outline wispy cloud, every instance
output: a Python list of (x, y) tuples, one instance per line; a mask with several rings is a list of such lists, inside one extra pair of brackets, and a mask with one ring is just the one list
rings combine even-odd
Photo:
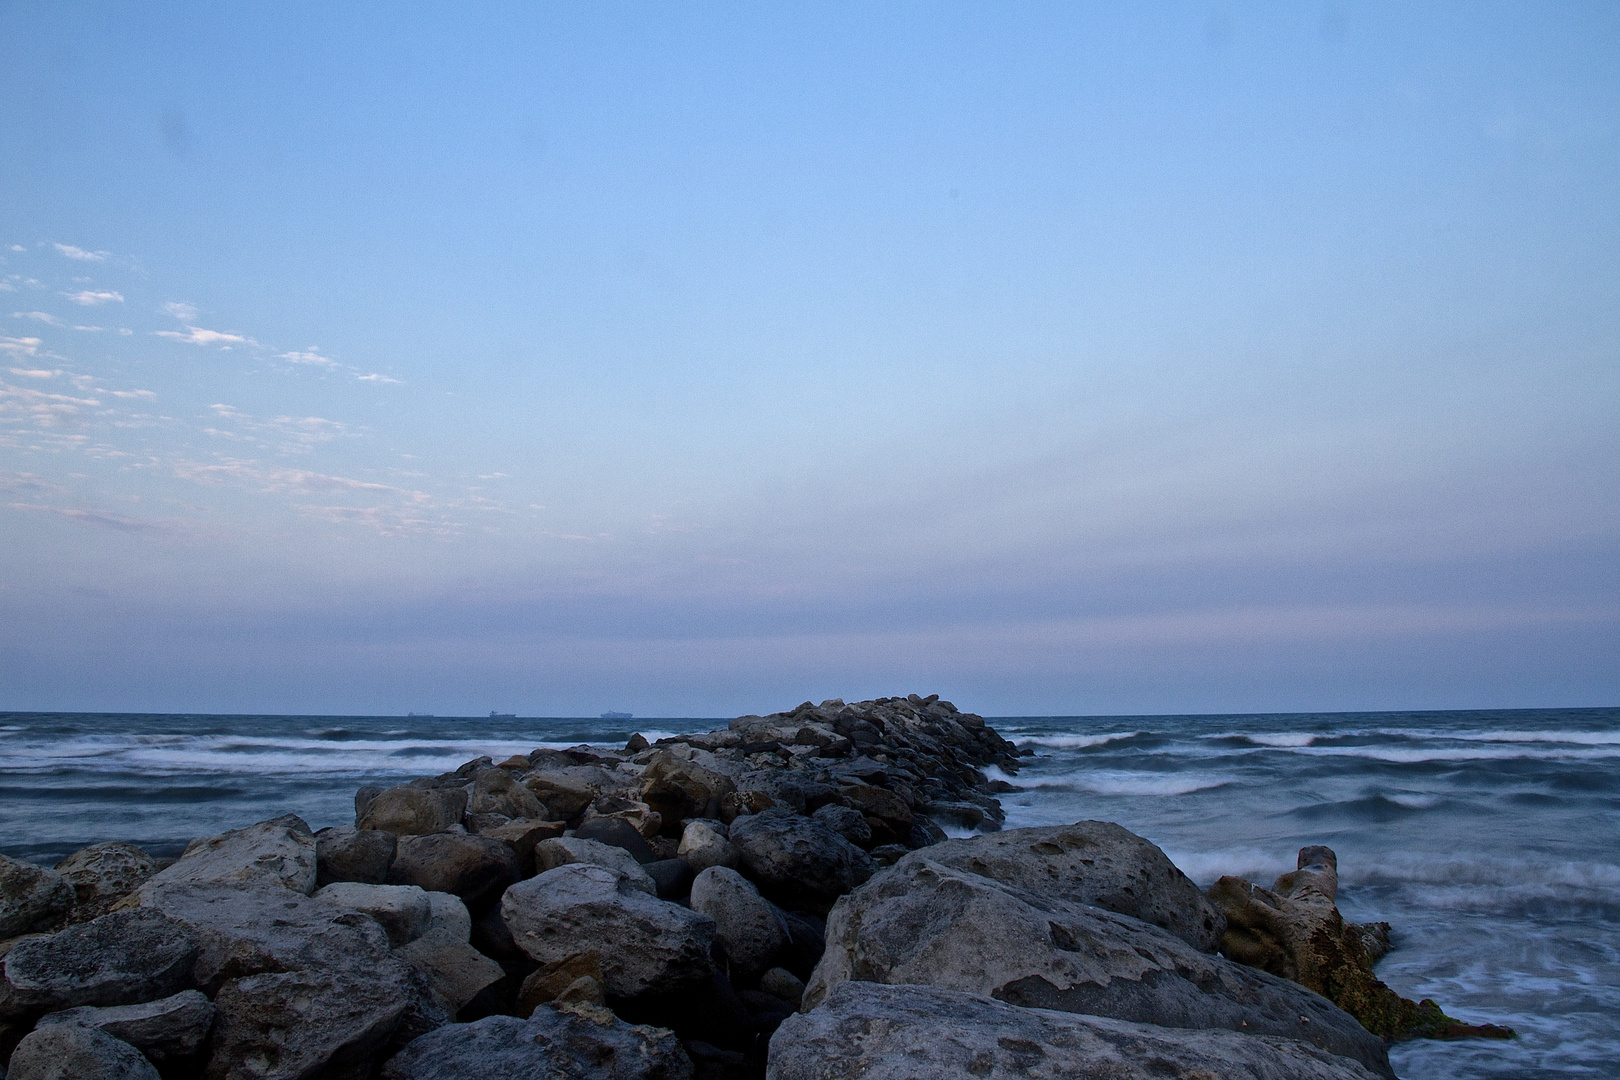
[(12, 312), (12, 318), (28, 319), (54, 326), (64, 326), (64, 322), (60, 318), (49, 313), (39, 311), (19, 312)]
[(279, 358), (286, 360), (293, 363), (331, 367), (338, 366), (335, 360), (320, 354), (318, 347), (310, 346), (307, 350), (299, 351), (292, 351), (279, 354)]
[(183, 323), (191, 323), (197, 320), (199, 312), (193, 305), (181, 302), (168, 302), (163, 305), (164, 311)]
[(12, 374), (23, 377), (43, 379), (53, 378), (62, 374), (60, 370), (13, 368), (8, 369)]
[(0, 420), (31, 420), (37, 427), (55, 427), (68, 423), (69, 419), (80, 414), (82, 409), (100, 407), (101, 401), (93, 398), (82, 398), (50, 393), (0, 382)]
[(374, 382), (384, 384), (398, 384), (402, 381), (381, 374), (373, 373), (370, 374), (356, 376), (358, 381), (363, 381)]
[(209, 407), (217, 417), (234, 425), (236, 430), (228, 431), (217, 428), (204, 429), (211, 435), (255, 441), (275, 441), (283, 451), (306, 449), (314, 444), (329, 441), (349, 434), (347, 426), (340, 422), (313, 416), (300, 417), (280, 416), (269, 418), (255, 417), (227, 404), (217, 403)]
[(88, 251), (72, 245), (55, 243), (54, 247), (59, 253), (66, 257), (77, 260), (95, 262), (103, 262), (111, 253), (104, 251)]
[(82, 306), (95, 306), (110, 302), (125, 302), (122, 294), (116, 291), (102, 291), (84, 290), (76, 293), (62, 293), (68, 299)]
[(0, 352), (10, 353), (13, 357), (30, 356), (35, 355), (41, 342), (40, 338), (24, 338), (0, 337)]
[(187, 325), (186, 332), (170, 331), (154, 331), (154, 335), (199, 346), (214, 345), (249, 344), (252, 340), (244, 336), (200, 328)]
[(88, 526), (124, 532), (171, 532), (172, 527), (101, 511), (33, 503), (11, 502), (5, 505), (12, 510), (50, 514)]

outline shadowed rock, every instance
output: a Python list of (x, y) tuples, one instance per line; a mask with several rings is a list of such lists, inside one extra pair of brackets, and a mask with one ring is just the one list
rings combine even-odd
[(193, 968), (201, 949), (200, 936), (189, 927), (155, 910), (118, 911), (67, 929), (55, 935), (22, 941), (5, 956), (4, 969), (11, 1003), (35, 1008), (58, 1009), (81, 1005), (125, 1005), (163, 997), (192, 986)]
[(610, 1077), (614, 1080), (692, 1080), (692, 1063), (674, 1034), (661, 1028), (626, 1024), (602, 1007), (578, 1003), (540, 1006), (528, 1020), (495, 1015), (473, 1023), (448, 1026), (414, 1041), (386, 1064), (381, 1072), (384, 1080), (570, 1080), (587, 1077)]
[(215, 1008), (205, 995), (195, 990), (186, 990), (168, 997), (140, 1004), (104, 1007), (79, 1007), (48, 1014), (39, 1020), (39, 1026), (69, 1023), (97, 1028), (136, 1047), (151, 1060), (158, 1063), (192, 1056), (199, 1048), (210, 1031)]
[(50, 928), (61, 923), (76, 904), (74, 887), (57, 871), (0, 855), (0, 940)]
[(386, 883), (388, 869), (396, 853), (397, 839), (393, 833), (379, 829), (359, 829), (353, 826), (338, 826), (319, 830), (315, 835), (317, 843), (317, 888), (335, 882)]
[(135, 1047), (94, 1027), (72, 1024), (62, 1024), (40, 1028), (24, 1038), (13, 1052), (7, 1073), (8, 1080), (160, 1080), (157, 1070)]

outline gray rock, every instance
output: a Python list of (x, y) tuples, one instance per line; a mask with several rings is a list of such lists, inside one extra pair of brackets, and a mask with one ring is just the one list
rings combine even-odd
[(1018, 1008), (981, 996), (930, 987), (843, 983), (819, 1009), (786, 1019), (770, 1039), (767, 1080), (938, 1080), (943, 1077), (980, 1077), (990, 1080), (1037, 1077), (1047, 1080), (1339, 1080), (1372, 1080), (1376, 1075), (1357, 1062), (1292, 1039), (1238, 1034), (1229, 1031), (1176, 1029), (1039, 1009)]
[(671, 827), (670, 835), (679, 835), (680, 822), (688, 818), (717, 814), (723, 797), (735, 791), (737, 786), (731, 777), (689, 760), (683, 760), (667, 750), (656, 750), (646, 757), (642, 777), (641, 799), (662, 817)]
[(654, 861), (657, 855), (637, 827), (624, 817), (604, 815), (587, 817), (573, 833), (578, 838), (594, 841), (626, 851), (639, 863)]
[(657, 860), (642, 865), (642, 869), (655, 884), (656, 894), (660, 898), (678, 900), (686, 896), (695, 877), (691, 866), (683, 859), (677, 857), (667, 859)]
[(545, 807), (546, 817), (566, 821), (584, 811), (604, 791), (614, 786), (612, 780), (604, 770), (592, 767), (569, 767), (555, 770), (538, 770), (525, 775), (521, 782)]
[(317, 844), (317, 888), (335, 882), (384, 883), (397, 846), (397, 837), (386, 830), (362, 829), (346, 825), (321, 829), (315, 833)]
[(389, 883), (416, 885), (426, 890), (452, 893), (471, 905), (498, 893), (519, 877), (518, 859), (511, 845), (490, 837), (455, 833), (402, 836), (389, 875)]
[(564, 822), (548, 821), (535, 818), (513, 819), (490, 827), (481, 827), (474, 830), (477, 834), (491, 837), (509, 844), (517, 855), (521, 877), (532, 876), (535, 872), (534, 848), (539, 842), (562, 835), (565, 828)]
[(141, 849), (129, 844), (115, 841), (92, 845), (75, 852), (57, 864), (56, 869), (73, 888), (79, 905), (97, 904), (119, 899), (131, 893), (156, 872), (156, 861)]
[(712, 824), (698, 819), (687, 823), (682, 832), (678, 853), (698, 874), (712, 866), (735, 868), (740, 863), (740, 854), (734, 845)]
[(911, 808), (898, 794), (885, 788), (863, 783), (853, 783), (842, 788), (841, 792), (853, 808), (862, 814), (870, 828), (874, 843), (906, 843), (911, 834), (914, 818)]
[(760, 990), (789, 1004), (796, 1010), (801, 1005), (805, 990), (805, 984), (796, 976), (784, 968), (776, 967), (767, 970), (761, 977), (759, 983)]
[(862, 813), (854, 808), (833, 804), (829, 804), (816, 810), (812, 817), (857, 846), (864, 848), (871, 847), (873, 840), (873, 830)]
[(724, 949), (732, 967), (731, 980), (738, 984), (751, 984), (789, 944), (789, 936), (774, 906), (761, 897), (756, 887), (736, 871), (722, 867), (711, 867), (698, 875), (691, 886), (690, 907), (695, 911), (715, 921), (715, 938)]
[(1021, 829), (946, 841), (910, 856), (952, 867), (1023, 889), (1036, 895), (1100, 907), (1159, 926), (1202, 951), (1214, 953), (1225, 929), (1225, 916), (1154, 844), (1110, 822), (1082, 821), (1071, 825)]
[(321, 966), (348, 968), (385, 959), (389, 947), (386, 933), (373, 918), (358, 912), (348, 911), (280, 887), (250, 888), (205, 885), (142, 891), (143, 903), (194, 929), (203, 946), (193, 969), (198, 987), (211, 992), (227, 979), (243, 976)]
[(822, 823), (782, 809), (773, 809), (735, 819), (728, 838), (739, 850), (743, 866), (764, 891), (785, 904), (825, 912), (834, 900), (868, 879), (876, 868), (866, 853)]
[(813, 1008), (835, 987), (849, 980), (934, 986), (993, 997), (1013, 1004), (1182, 1028), (1217, 1028), (1306, 1040), (1332, 1053), (1354, 1058), (1381, 1075), (1391, 1076), (1383, 1042), (1333, 1003), (1290, 982), (1202, 952), (1162, 929), (1103, 909), (1037, 895), (913, 855), (839, 902), (828, 919), (825, 953), (806, 990), (805, 1005)]
[(608, 994), (622, 999), (652, 993), (672, 993), (707, 982), (713, 970), (709, 953), (716, 925), (709, 919), (679, 905), (656, 899), (617, 871), (591, 864), (580, 863), (561, 866), (510, 887), (501, 900), (500, 913), (517, 946), (541, 965), (556, 964), (576, 954), (601, 948), (603, 981)]
[(468, 812), (479, 814), (499, 814), (511, 819), (543, 819), (546, 815), (546, 810), (538, 798), (518, 781), (508, 769), (488, 768), (475, 774)]
[(481, 991), (504, 977), (505, 973), (501, 966), (449, 932), (435, 932), (426, 935), (396, 950), (394, 955), (422, 972), (431, 987), (448, 1002), (452, 1011), (459, 1011)]
[(156, 1063), (190, 1056), (198, 1050), (207, 1036), (213, 1019), (214, 1007), (205, 995), (195, 990), (187, 990), (165, 998), (140, 1004), (106, 1007), (79, 1007), (48, 1014), (40, 1019), (38, 1027), (68, 1023), (97, 1028), (134, 1046)]
[(427, 932), (431, 922), (432, 906), (429, 893), (417, 886), (364, 884), (356, 882), (338, 882), (316, 891), (315, 898), (340, 908), (364, 912), (374, 918), (384, 929), (392, 946), (397, 948), (417, 939)]
[(275, 884), (308, 896), (314, 890), (317, 872), (317, 843), (307, 824), (294, 815), (286, 815), (216, 836), (192, 841), (180, 859), (148, 880), (141, 888), (142, 895), (151, 890), (183, 885), (222, 884)]
[(160, 1080), (157, 1070), (135, 1047), (97, 1028), (73, 1024), (62, 1024), (39, 1028), (21, 1040), (12, 1055), (7, 1075), (10, 1080)]
[(372, 798), (356, 821), (358, 828), (383, 830), (401, 836), (440, 833), (459, 823), (466, 808), (467, 792), (461, 787), (435, 788), (411, 785), (404, 785), (385, 790)]
[(384, 1065), (382, 1076), (387, 1080), (559, 1080), (598, 1077), (620, 1080), (691, 1080), (692, 1064), (677, 1038), (666, 1029), (623, 1023), (606, 1009), (586, 1004), (541, 1005), (528, 1020), (495, 1015), (473, 1023), (447, 1026), (414, 1041)]
[(248, 976), (226, 982), (215, 997), (216, 1016), (211, 1039), (207, 1080), (303, 1080), (324, 1072), (368, 1075), (371, 1062), (393, 1036), (411, 1003), (410, 982), (403, 972), (382, 965), (365, 978), (325, 968)]
[(9, 1003), (36, 1008), (58, 1009), (82, 1005), (125, 1005), (162, 998), (192, 985), (193, 966), (200, 953), (199, 936), (184, 924), (153, 910), (130, 910), (111, 913), (48, 937), (32, 938), (19, 943), (3, 959)]
[(656, 884), (633, 856), (622, 848), (579, 837), (561, 837), (542, 841), (535, 846), (534, 852), (536, 872), (542, 873), (563, 865), (586, 864), (602, 866), (622, 873), (635, 887), (653, 895), (657, 894)]
[(50, 869), (0, 855), (0, 940), (54, 927), (61, 922), (75, 906), (74, 888), (62, 875)]
[(427, 933), (436, 933), (464, 942), (471, 941), (472, 921), (466, 905), (457, 897), (452, 894), (440, 892), (427, 892), (430, 903), (430, 919)]

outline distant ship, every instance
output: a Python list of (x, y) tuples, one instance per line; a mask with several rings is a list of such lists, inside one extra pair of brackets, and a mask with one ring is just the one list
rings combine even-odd
[(633, 718), (633, 714), (626, 712), (609, 711), (601, 714), (600, 718), (606, 720), (627, 720)]
[(407, 714), (409, 718), (434, 718), (435, 714), (411, 712)]
[(493, 719), (516, 719), (516, 713), (506, 713), (491, 711), (489, 717)]

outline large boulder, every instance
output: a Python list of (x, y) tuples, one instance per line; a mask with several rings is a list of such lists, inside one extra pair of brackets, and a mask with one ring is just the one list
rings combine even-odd
[(838, 804), (828, 804), (816, 810), (812, 817), (857, 846), (868, 849), (874, 846), (874, 836), (872, 827), (860, 811), (851, 807)]
[(626, 812), (630, 815), (624, 817), (621, 813), (605, 814), (590, 813), (573, 832), (576, 837), (623, 849), (639, 862), (644, 863), (653, 861), (658, 857), (646, 838), (657, 835), (658, 828), (642, 829), (647, 823), (639, 812), (632, 809)]
[(149, 879), (141, 888), (141, 893), (175, 886), (211, 884), (275, 885), (307, 895), (314, 891), (317, 877), (317, 843), (306, 822), (294, 815), (286, 815), (241, 829), (228, 831), (218, 836), (194, 840), (178, 861)]
[(540, 842), (534, 850), (536, 872), (542, 873), (560, 866), (580, 863), (602, 866), (620, 872), (637, 888), (653, 895), (657, 894), (656, 884), (638, 861), (625, 849), (592, 840), (575, 837), (561, 837)]
[(836, 899), (867, 880), (876, 869), (868, 854), (820, 822), (780, 808), (736, 818), (729, 828), (729, 841), (738, 849), (743, 867), (768, 895), (786, 905), (824, 913)]
[(476, 814), (500, 814), (512, 819), (543, 819), (547, 812), (539, 799), (506, 769), (488, 768), (475, 773), (468, 812)]
[(75, 888), (59, 873), (50, 869), (0, 855), (0, 940), (51, 928), (61, 923), (75, 906)]
[(402, 836), (389, 873), (389, 883), (418, 886), (425, 890), (452, 893), (470, 905), (495, 896), (518, 878), (520, 870), (517, 856), (511, 845), (490, 837), (456, 833)]
[(641, 800), (661, 815), (666, 835), (681, 836), (681, 822), (688, 818), (718, 816), (721, 799), (737, 789), (731, 777), (692, 761), (682, 760), (668, 751), (655, 751), (646, 759), (642, 775)]
[(393, 833), (378, 829), (359, 829), (353, 826), (337, 826), (322, 829), (315, 833), (317, 844), (317, 888), (335, 882), (358, 882), (370, 884), (384, 884), (397, 847), (397, 838)]
[(127, 896), (157, 872), (157, 865), (152, 857), (134, 845), (115, 841), (95, 844), (74, 852), (57, 864), (56, 869), (74, 890), (77, 902), (82, 907), (103, 906)]
[(761, 896), (756, 887), (735, 870), (716, 866), (703, 870), (693, 881), (690, 898), (691, 909), (715, 921), (717, 942), (722, 946), (730, 963), (732, 981), (740, 985), (753, 983), (789, 945), (789, 935), (776, 908)]
[(548, 818), (566, 821), (583, 812), (605, 791), (616, 786), (605, 770), (594, 767), (565, 767), (560, 769), (537, 770), (524, 776), (520, 782), (543, 804)]
[(133, 1046), (95, 1027), (73, 1024), (62, 1024), (39, 1028), (21, 1040), (13, 1052), (7, 1073), (8, 1080), (159, 1080), (159, 1074), (152, 1064)]
[(1352, 1058), (1382, 1075), (1391, 1076), (1383, 1042), (1331, 1002), (1295, 984), (1196, 949), (1158, 927), (1096, 907), (1042, 896), (912, 855), (839, 902), (828, 919), (826, 951), (806, 990), (805, 1007), (815, 1007), (834, 987), (851, 980), (932, 986), (989, 996), (1013, 1004), (1179, 1028), (1214, 1028), (1306, 1040), (1332, 1053)]
[(329, 1073), (368, 1076), (372, 1059), (389, 1043), (411, 1003), (410, 979), (402, 972), (381, 964), (363, 978), (349, 972), (320, 968), (250, 976), (226, 982), (215, 997), (216, 1016), (211, 1039), (207, 1080), (297, 1080)]
[(691, 1080), (692, 1063), (674, 1034), (662, 1028), (625, 1024), (604, 1008), (580, 1004), (539, 1006), (528, 1020), (496, 1015), (472, 1023), (448, 1026), (417, 1039), (388, 1061), (381, 1072), (384, 1080), (556, 1080), (592, 1077), (617, 1080)]
[(198, 934), (182, 923), (156, 911), (136, 909), (111, 913), (48, 937), (31, 938), (18, 943), (3, 959), (9, 1006), (55, 1009), (84, 1005), (122, 1005), (154, 1000), (190, 987), (201, 946)]
[(851, 784), (841, 789), (842, 796), (848, 801), (850, 807), (862, 814), (870, 829), (874, 844), (895, 843), (906, 843), (911, 835), (914, 818), (911, 808), (898, 794), (885, 788), (866, 784)]
[(683, 859), (698, 873), (712, 866), (735, 868), (740, 862), (740, 854), (721, 830), (726, 828), (717, 821), (692, 820), (685, 824), (677, 850), (678, 856)]
[(1298, 869), (1280, 876), (1269, 891), (1231, 875), (1219, 879), (1209, 890), (1209, 899), (1223, 911), (1226, 928), (1220, 943), (1224, 956), (1298, 983), (1329, 998), (1357, 1018), (1367, 1029), (1390, 1041), (1409, 1038), (1512, 1037), (1512, 1030), (1492, 1025), (1467, 1025), (1446, 1015), (1432, 999), (1415, 1002), (1403, 998), (1374, 975), (1362, 927), (1345, 922), (1336, 906), (1336, 853), (1324, 846), (1309, 846), (1298, 851)]
[(415, 885), (381, 885), (352, 882), (339, 882), (324, 887), (316, 892), (315, 898), (343, 909), (361, 911), (373, 917), (384, 929), (392, 946), (397, 948), (421, 937), (430, 927), (432, 915), (432, 903), (428, 892)]
[(383, 790), (367, 803), (355, 823), (359, 828), (382, 830), (401, 836), (440, 833), (460, 823), (467, 804), (467, 793), (464, 787), (434, 787), (406, 785)]
[(214, 1006), (205, 995), (196, 990), (186, 990), (171, 996), (140, 1004), (104, 1007), (78, 1007), (48, 1014), (40, 1019), (37, 1026), (44, 1027), (53, 1024), (76, 1024), (97, 1028), (136, 1047), (150, 1060), (158, 1063), (187, 1058), (196, 1053), (207, 1036), (213, 1020)]
[(655, 898), (615, 870), (589, 863), (566, 864), (510, 887), (502, 898), (500, 912), (518, 948), (540, 964), (555, 964), (583, 951), (602, 950), (602, 977), (608, 994), (621, 999), (651, 994), (670, 994), (707, 982), (713, 970), (709, 954), (716, 927), (711, 920), (684, 907)]
[(459, 1011), (479, 993), (505, 976), (503, 968), (496, 962), (474, 949), (465, 938), (458, 939), (452, 931), (441, 931), (427, 934), (394, 951), (396, 957), (410, 964), (424, 975), (432, 989), (447, 1001), (452, 1011)]
[(1161, 927), (1202, 951), (1213, 953), (1221, 942), (1226, 921), (1218, 908), (1154, 844), (1111, 822), (1083, 821), (1071, 825), (1017, 829), (939, 843), (908, 858), (924, 859), (998, 881), (1044, 897), (1093, 905)]
[(472, 921), (465, 903), (452, 894), (439, 892), (427, 892), (431, 908), (428, 933), (441, 933), (455, 940), (466, 942), (471, 941)]
[(1044, 1080), (1338, 1080), (1373, 1080), (1378, 1075), (1357, 1062), (1292, 1039), (1243, 1035), (1227, 1031), (1168, 1028), (1039, 1009), (1019, 1008), (982, 996), (930, 987), (844, 982), (818, 1009), (787, 1019), (770, 1039), (767, 1080), (938, 1080), (943, 1077), (975, 1077), (989, 1080), (1040, 1077)]
[(142, 892), (144, 904), (195, 930), (202, 946), (193, 970), (198, 987), (210, 992), (229, 979), (256, 974), (325, 966), (343, 968), (376, 963), (386, 956), (390, 945), (385, 930), (369, 915), (340, 908), (280, 887), (248, 888), (213, 886), (176, 887)]
[(547, 839), (562, 836), (566, 825), (559, 821), (548, 821), (535, 818), (519, 818), (476, 829), (477, 834), (494, 838), (506, 843), (512, 847), (518, 859), (521, 877), (532, 876), (535, 871), (534, 850), (537, 844)]

